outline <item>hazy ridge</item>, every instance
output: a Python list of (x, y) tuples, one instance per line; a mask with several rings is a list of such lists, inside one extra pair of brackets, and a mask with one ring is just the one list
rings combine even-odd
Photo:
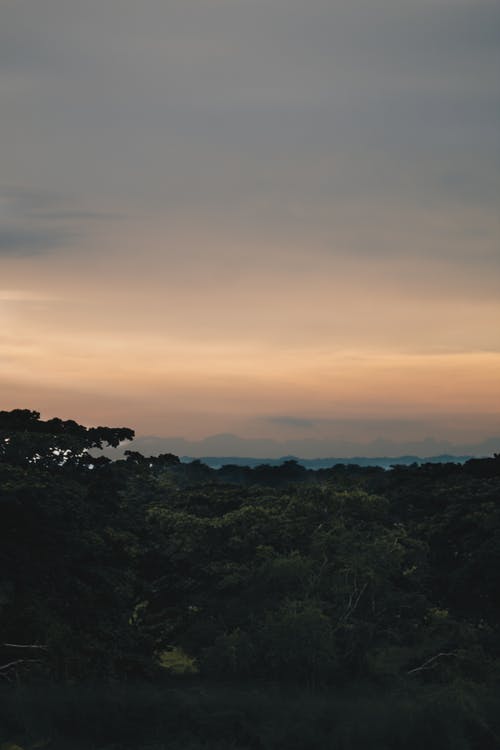
[(285, 441), (278, 441), (270, 439), (247, 439), (231, 434), (216, 434), (197, 441), (189, 441), (181, 437), (137, 436), (131, 443), (123, 444), (118, 450), (118, 454), (130, 449), (146, 455), (157, 455), (163, 453), (172, 453), (181, 457), (183, 461), (199, 459), (211, 466), (227, 463), (252, 466), (262, 463), (279, 464), (286, 460), (295, 459), (308, 468), (328, 467), (337, 463), (354, 463), (362, 465), (372, 465), (389, 466), (396, 463), (401, 464), (432, 462), (464, 461), (471, 457), (486, 457), (500, 451), (500, 437), (491, 437), (477, 443), (456, 444), (431, 438), (410, 442), (397, 442), (382, 438), (365, 443), (359, 443), (337, 440), (298, 439)]

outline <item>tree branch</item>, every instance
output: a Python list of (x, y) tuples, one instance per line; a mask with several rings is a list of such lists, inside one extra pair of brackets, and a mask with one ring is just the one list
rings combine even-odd
[(337, 629), (344, 625), (357, 608), (361, 598), (368, 586), (368, 582), (365, 582), (360, 590), (354, 589), (349, 596), (349, 600), (345, 611), (338, 621), (336, 629)]
[(407, 674), (414, 674), (434, 667), (437, 660), (443, 657), (455, 657), (458, 655), (453, 652), (442, 652), (428, 659), (420, 666), (412, 669), (407, 672)]
[(39, 659), (18, 659), (3, 665), (0, 665), (0, 672), (5, 672), (9, 669), (14, 667), (20, 664), (27, 663), (41, 663)]

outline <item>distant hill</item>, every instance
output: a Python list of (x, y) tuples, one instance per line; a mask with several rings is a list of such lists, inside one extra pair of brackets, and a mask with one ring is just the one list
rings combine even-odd
[(487, 457), (500, 452), (500, 437), (491, 437), (477, 443), (457, 444), (432, 438), (416, 441), (398, 442), (382, 438), (364, 443), (333, 439), (300, 439), (281, 441), (269, 439), (244, 438), (231, 434), (218, 434), (196, 441), (189, 441), (181, 437), (137, 436), (131, 443), (123, 444), (117, 451), (107, 452), (112, 457), (120, 456), (127, 449), (137, 451), (146, 456), (152, 456), (164, 453), (173, 453), (187, 461), (199, 459), (211, 466), (230, 463), (238, 465), (254, 466), (263, 463), (278, 465), (287, 459), (299, 457), (302, 465), (314, 468), (328, 467), (338, 463), (355, 463), (361, 465), (389, 466), (395, 463), (403, 464), (429, 462), (462, 462), (471, 457)]
[(457, 456), (444, 454), (442, 455), (422, 458), (418, 456), (408, 455), (393, 457), (369, 457), (359, 456), (347, 458), (340, 458), (336, 457), (312, 459), (304, 459), (293, 456), (285, 456), (278, 458), (261, 458), (230, 456), (205, 456), (201, 457), (181, 456), (181, 462), (187, 463), (197, 460), (215, 469), (228, 465), (245, 466), (253, 468), (260, 465), (278, 466), (292, 459), (305, 468), (313, 470), (327, 468), (340, 464), (366, 466), (378, 466), (384, 468), (389, 468), (395, 465), (406, 465), (430, 463), (463, 463), (473, 457), (469, 455)]

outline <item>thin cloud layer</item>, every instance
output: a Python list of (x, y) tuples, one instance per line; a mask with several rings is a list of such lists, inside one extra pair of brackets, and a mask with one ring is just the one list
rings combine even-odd
[(82, 236), (91, 229), (93, 221), (118, 220), (118, 215), (99, 211), (80, 210), (72, 207), (74, 200), (46, 189), (11, 187), (0, 187), (0, 213), (2, 220), (0, 227), (0, 256), (23, 257), (71, 249)]
[(0, 228), (0, 255), (22, 256), (31, 255), (53, 250), (60, 247), (68, 245), (72, 240), (74, 236), (72, 233), (56, 228), (42, 229), (44, 228), (32, 229), (5, 226), (5, 228)]
[[(0, 316), (10, 335), (37, 345), (20, 348), (0, 340), (0, 352), (8, 363), (0, 377), (6, 408), (31, 394), (31, 408), (59, 410), (84, 421), (94, 417), (90, 394), (110, 418), (147, 432), (171, 421), (191, 437), (220, 432), (252, 433), (252, 414), (283, 440), (300, 430), (341, 429), (340, 406), (360, 440), (376, 418), (384, 435), (412, 436), (382, 416), (388, 407), (402, 422), (419, 410), (444, 414), (475, 412), (487, 435), (493, 428), (485, 416), (498, 400), (495, 353), (500, 350), (500, 266), (498, 205), (500, 174), (500, 8), (494, 0), (352, 0), (332, 3), (328, 0), (183, 0), (105, 1), (28, 0), (4, 3), (0, 15), (0, 85), (3, 143), (0, 244)], [(433, 429), (453, 441), (457, 428), (443, 418)], [(7, 298), (18, 289), (25, 301)]]

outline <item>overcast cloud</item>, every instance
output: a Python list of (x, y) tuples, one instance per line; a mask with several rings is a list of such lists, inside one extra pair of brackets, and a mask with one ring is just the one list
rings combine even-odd
[[(104, 398), (110, 385), (95, 386), (111, 342), (122, 352), (118, 367), (125, 381), (146, 383), (151, 371), (132, 375), (126, 353), (137, 363), (150, 335), (166, 382), (190, 368), (203, 342), (210, 350), (198, 375), (209, 413), (221, 362), (228, 383), (244, 358), (260, 388), (307, 358), (325, 368), (325, 352), (491, 352), (500, 351), (500, 255), (499, 238), (500, 156), (500, 5), (494, 0), (133, 0), (3, 0), (0, 9), (0, 94), (2, 105), (0, 192), (0, 290), (47, 298), (44, 310), (5, 312), (8, 330), (44, 343), (54, 389), (80, 377), (78, 399), (89, 385)], [(301, 410), (296, 417), (273, 417), (275, 430), (308, 428), (310, 381), (302, 380)], [(27, 370), (38, 365), (0, 344), (11, 368), (9, 377), (28, 384)], [(79, 335), (85, 362), (95, 362), (95, 372), (86, 379), (67, 351), (73, 335)], [(293, 414), (296, 395), (277, 409), (262, 405), (260, 415)], [(255, 386), (242, 379), (228, 416)], [(222, 416), (212, 425), (200, 419), (210, 433), (229, 428)], [(269, 370), (280, 341), (287, 352)], [(167, 391), (155, 391), (168, 417)], [(325, 401), (325, 419), (336, 417)], [(175, 367), (167, 352), (180, 352)], [(480, 373), (472, 359), (467, 371)]]

